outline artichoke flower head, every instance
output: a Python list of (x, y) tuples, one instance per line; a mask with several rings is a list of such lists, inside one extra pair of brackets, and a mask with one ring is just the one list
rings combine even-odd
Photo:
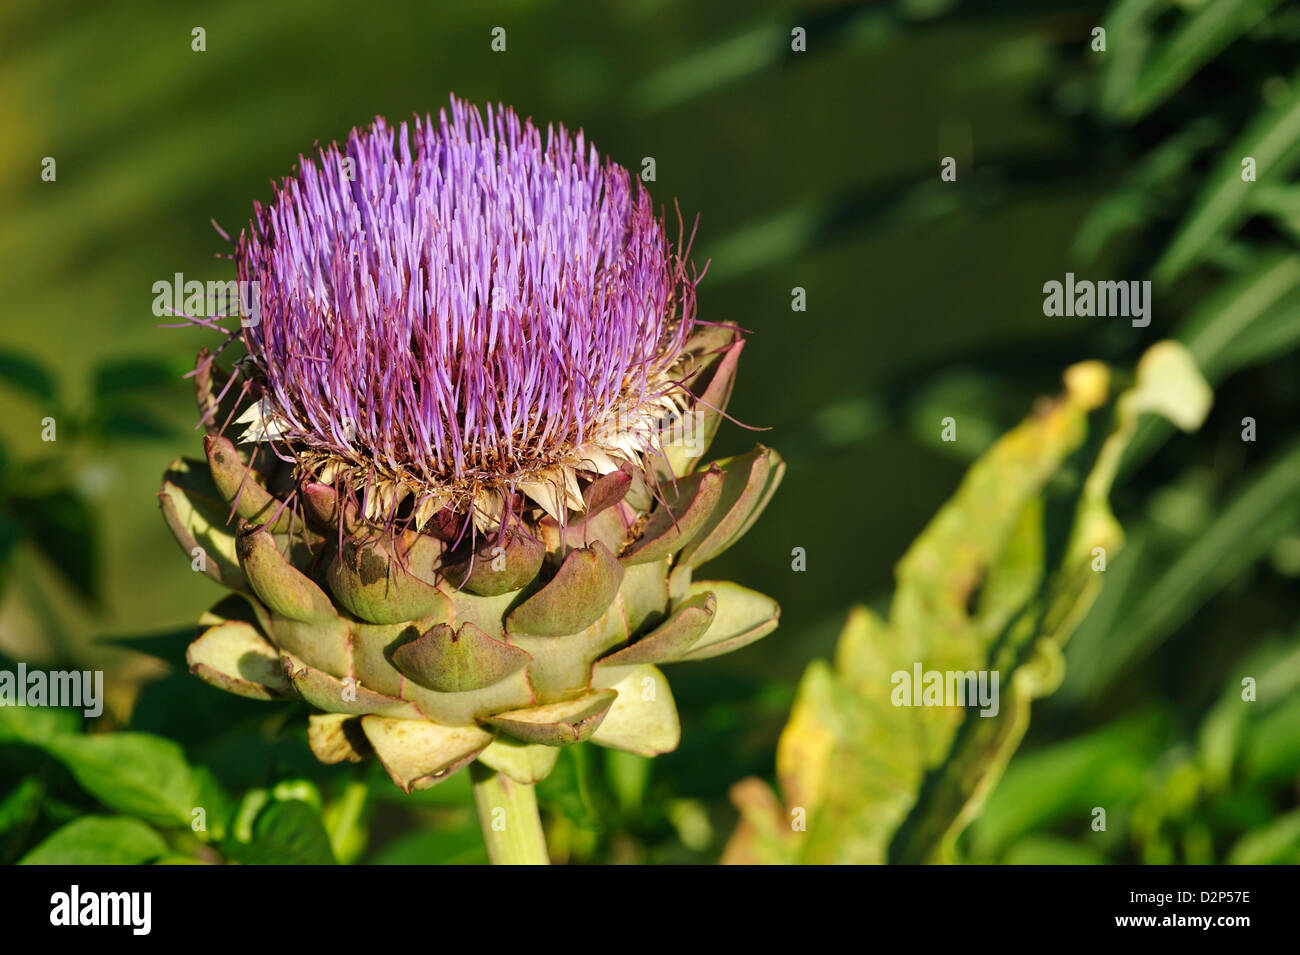
[[(234, 257), (241, 286), (254, 289), (252, 310), (216, 352), (201, 351), (195, 373), (207, 460), (178, 459), (167, 473), (159, 501), (173, 533), (202, 570), (235, 593), (208, 612), (188, 656), (192, 672), (225, 690), (263, 699), (298, 697), (313, 709), (308, 740), (323, 761), (356, 760), (373, 751), (403, 789), (430, 785), (474, 759), (527, 784), (549, 773), (559, 746), (587, 740), (648, 755), (675, 748), (680, 731), (669, 688), (656, 664), (708, 657), (749, 643), (776, 627), (774, 602), (732, 583), (694, 580), (694, 569), (741, 537), (775, 490), (785, 465), (768, 447), (704, 466), (699, 462), (724, 414), (743, 341), (736, 326), (698, 321), (689, 240), (672, 242), (643, 185), (562, 126), (541, 131), (503, 106), (485, 113), (453, 98), (449, 111), (392, 129), (382, 120), (301, 162), (239, 236)], [(227, 347), (244, 353), (227, 374), (217, 360)]]

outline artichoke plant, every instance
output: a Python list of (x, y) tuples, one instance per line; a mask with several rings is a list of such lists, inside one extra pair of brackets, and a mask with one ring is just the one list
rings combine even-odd
[[(778, 624), (775, 601), (731, 582), (697, 579), (698, 568), (734, 544), (754, 522), (781, 480), (785, 464), (766, 446), (730, 459), (700, 463), (723, 417), (744, 341), (738, 327), (698, 320), (689, 240), (672, 242), (643, 185), (562, 126), (542, 132), (504, 107), (480, 111), (453, 98), (450, 110), (393, 130), (381, 120), (301, 162), (234, 242), (238, 280), (255, 293), (241, 323), (214, 351), (201, 350), (193, 373), (204, 437), (205, 459), (176, 459), (159, 494), (165, 520), (194, 565), (231, 592), (205, 615), (187, 656), (192, 673), (216, 687), (259, 700), (298, 698), (310, 706), (308, 740), (327, 764), (375, 755), (395, 784), (408, 791), (433, 785), (469, 763), (493, 861), (545, 860), (532, 785), (549, 774), (561, 747), (587, 741), (652, 757), (677, 747), (681, 727), (661, 665), (710, 658), (760, 639)], [(495, 809), (506, 809), (504, 827), (487, 822)], [(220, 327), (194, 314), (194, 326)]]

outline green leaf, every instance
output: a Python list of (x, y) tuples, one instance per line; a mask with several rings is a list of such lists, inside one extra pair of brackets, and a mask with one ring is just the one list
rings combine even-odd
[(1143, 793), (1147, 771), (1172, 733), (1168, 716), (1153, 710), (1118, 720), (1095, 732), (1073, 737), (1050, 747), (1016, 757), (968, 834), (973, 859), (980, 862), (1011, 861), (1004, 853), (1034, 831), (1072, 822), (1072, 828), (1079, 833), (1087, 832), (1092, 807), (1130, 804)]
[(1106, 653), (1090, 655), (1085, 666), (1074, 672), (1072, 691), (1079, 698), (1101, 692), (1111, 681), (1163, 643), (1171, 633), (1246, 568), (1271, 550), (1295, 526), (1300, 506), (1294, 490), (1300, 485), (1300, 443), (1295, 443), (1255, 471), (1248, 485), (1237, 493), (1208, 528), (1187, 545), (1172, 563), (1159, 566), (1157, 576), (1132, 589), (1140, 595), (1119, 613), (1115, 628), (1104, 634), (1086, 634), (1089, 642), (1105, 640)]
[(605, 774), (611, 791), (615, 797), (622, 813), (634, 816), (640, 814), (653, 764), (651, 759), (630, 752), (611, 750), (605, 754)]
[[(1300, 686), (1300, 644), (1293, 639), (1288, 645), (1266, 644), (1235, 667), (1219, 701), (1204, 717), (1198, 733), (1200, 762), (1207, 787), (1214, 790), (1224, 790), (1233, 782), (1235, 770), (1241, 759), (1243, 746), (1250, 744), (1256, 748), (1253, 754), (1258, 762), (1260, 721), (1281, 707), (1292, 705)], [(1243, 680), (1247, 676), (1255, 681), (1255, 699), (1243, 700)]]
[(176, 435), (176, 429), (161, 417), (145, 409), (125, 406), (111, 409), (98, 420), (98, 432), (107, 437), (146, 440), (155, 440), (170, 439)]
[(0, 706), (0, 743), (11, 742), (40, 746), (61, 735), (79, 733), (82, 723), (82, 714), (78, 711), (64, 708)]
[(558, 810), (569, 821), (582, 828), (592, 829), (601, 827), (601, 815), (591, 788), (592, 775), (590, 764), (594, 756), (592, 747), (584, 746), (563, 747), (551, 773), (537, 784), (538, 801), (549, 810)]
[(1295, 777), (1295, 767), (1300, 764), (1300, 696), (1292, 696), (1274, 710), (1258, 718), (1244, 749), (1242, 762), (1244, 776), (1248, 784), (1263, 783), (1283, 783)]
[(32, 397), (47, 402), (53, 401), (57, 390), (55, 381), (49, 372), (35, 360), (21, 354), (0, 348), (0, 382), (5, 382)]
[[(1139, 119), (1166, 100), (1206, 63), (1266, 16), (1279, 0), (1207, 0), (1188, 16), (1170, 38), (1160, 45), (1143, 70), (1122, 110), (1123, 117), (1130, 120)], [(1113, 42), (1119, 46), (1127, 37), (1119, 36)]]
[(99, 598), (98, 561), (98, 523), (87, 501), (76, 491), (64, 488), (33, 496), (16, 496), (11, 510), (25, 527), (29, 538), (82, 598), (95, 604)]
[(1270, 181), (1257, 183), (1255, 189), (1251, 191), (1248, 201), (1249, 206), (1252, 213), (1271, 217), (1286, 232), (1294, 239), (1300, 239), (1300, 184)]
[(15, 788), (0, 801), (0, 834), (4, 834), (15, 828), (25, 825), (35, 818), (40, 808), (40, 804), (45, 791), (41, 782), (34, 778), (29, 777), (21, 780)]
[[(952, 500), (937, 514), (897, 565), (897, 584), (887, 620), (856, 610), (840, 638), (834, 667), (816, 663), (806, 672), (776, 755), (782, 801), (754, 779), (732, 791), (743, 818), (728, 850), (730, 860), (835, 863), (947, 861), (955, 857), (956, 838), (980, 809), (1026, 730), (1031, 701), (1055, 690), (1063, 676), (1061, 648), (1100, 590), (1103, 575), (1094, 568), (1098, 549), (1113, 556), (1124, 539), (1106, 501), (1120, 458), (1144, 410), (1170, 414), (1184, 429), (1198, 426), (1208, 410), (1210, 393), (1185, 348), (1167, 341), (1151, 347), (1138, 364), (1135, 388), (1109, 401), (1109, 374), (1096, 362), (1069, 368), (1065, 394), (1002, 438), (972, 466)], [(984, 675), (981, 696), (922, 706), (900, 704), (899, 693), (916, 671)], [(802, 812), (807, 816), (807, 832), (790, 825)], [(1106, 410), (1114, 409), (1113, 429), (1106, 426)], [(989, 694), (993, 674), (1000, 678), (1000, 688)]]
[[(1129, 230), (1135, 230), (1164, 215), (1164, 208), (1173, 185), (1188, 171), (1203, 149), (1215, 141), (1219, 126), (1211, 118), (1188, 125), (1147, 154), (1124, 175), (1120, 183), (1094, 205), (1079, 228), (1071, 247), (1072, 255), (1091, 262), (1097, 260), (1112, 241)], [(1108, 64), (1113, 65), (1121, 56), (1121, 49), (1108, 52)], [(1127, 52), (1128, 42), (1122, 47)]]
[(167, 360), (148, 358), (128, 358), (107, 361), (95, 367), (92, 378), (91, 393), (96, 403), (111, 401), (123, 396), (133, 396), (141, 393), (174, 391), (183, 385), (182, 375), (189, 369)]
[(1045, 836), (1032, 836), (1019, 841), (1009, 850), (1003, 860), (1006, 865), (1101, 865), (1106, 863), (1105, 857), (1093, 847), (1069, 840)]
[(1152, 21), (1171, 6), (1173, 0), (1118, 0), (1107, 12), (1103, 25), (1110, 40), (1104, 57), (1100, 93), (1099, 110), (1106, 117), (1117, 117), (1121, 115), (1126, 104), (1131, 100), (1153, 42)]
[[(1297, 320), (1297, 294), (1300, 290), (1300, 257), (1289, 250), (1271, 250), (1257, 254), (1251, 267), (1210, 294), (1180, 326), (1177, 337), (1186, 347), (1207, 380), (1214, 386), (1237, 371), (1265, 357), (1268, 348), (1276, 347), (1300, 333)], [(1125, 452), (1120, 472), (1128, 474), (1159, 448), (1172, 432), (1169, 423), (1154, 417), (1141, 421), (1137, 434)]]
[(1300, 256), (1287, 250), (1266, 252), (1257, 256), (1251, 269), (1214, 292), (1179, 328), (1177, 339), (1183, 342), (1210, 382), (1217, 382), (1247, 363), (1236, 350), (1280, 307), (1293, 311), (1297, 291), (1300, 287)]
[(356, 861), (363, 853), (368, 840), (368, 828), (365, 823), (369, 791), (364, 782), (354, 779), (348, 782), (339, 797), (331, 802), (322, 813), (322, 822), (328, 834), (333, 855), (340, 863), (350, 864)]
[(72, 822), (59, 829), (20, 860), (23, 865), (131, 865), (147, 863), (168, 853), (168, 845), (157, 832), (138, 820), (120, 816), (89, 816)]
[[(1250, 195), (1261, 183), (1284, 177), (1300, 160), (1300, 72), (1291, 77), (1289, 95), (1276, 105), (1265, 109), (1240, 137), (1225, 150), (1189, 212), (1152, 271), (1153, 280), (1162, 284), (1171, 283), (1210, 248), (1215, 241), (1227, 235), (1251, 214)], [(1258, 181), (1248, 182), (1242, 179), (1242, 161), (1246, 156), (1255, 159)], [(1219, 0), (1205, 9), (1231, 5), (1234, 0)], [(1250, 0), (1235, 0), (1239, 4)]]
[(10, 563), (19, 545), (24, 539), (26, 535), (26, 529), (23, 524), (5, 511), (0, 508), (0, 593), (4, 593)]
[(448, 823), (406, 834), (382, 848), (369, 862), (376, 865), (487, 865), (488, 859), (487, 852), (479, 826), (472, 813), (464, 812), (456, 823)]
[(65, 765), (81, 786), (109, 807), (161, 824), (190, 826), (196, 807), (206, 808), (210, 819), (216, 816), (216, 807), (205, 802), (206, 780), (188, 764), (180, 747), (169, 740), (141, 733), (114, 733), (94, 736), (58, 736), (44, 743), (45, 750)]
[(250, 843), (224, 842), (221, 848), (229, 858), (247, 864), (272, 865), (332, 865), (336, 863), (331, 847), (330, 839), (317, 810), (299, 799), (280, 802), (273, 802), (258, 816), (253, 828), (253, 839)]
[(1246, 834), (1229, 850), (1228, 863), (1236, 865), (1292, 865), (1300, 863), (1300, 810), (1294, 810), (1272, 821), (1262, 828)]

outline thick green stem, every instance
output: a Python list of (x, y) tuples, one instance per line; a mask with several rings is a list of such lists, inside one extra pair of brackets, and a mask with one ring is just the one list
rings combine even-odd
[(481, 827), (492, 865), (548, 865), (549, 859), (534, 787), (519, 783), (474, 761), (470, 767), (473, 790)]

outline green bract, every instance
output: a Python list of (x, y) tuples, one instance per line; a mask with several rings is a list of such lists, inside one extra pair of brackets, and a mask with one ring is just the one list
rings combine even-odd
[[(195, 567), (234, 592), (207, 612), (187, 656), (192, 673), (216, 687), (255, 699), (299, 698), (311, 706), (309, 744), (322, 762), (357, 761), (373, 751), (395, 783), (406, 791), (430, 786), (475, 759), (523, 784), (546, 777), (562, 746), (588, 741), (648, 756), (674, 750), (681, 729), (671, 692), (659, 665), (710, 658), (759, 639), (776, 627), (780, 609), (770, 598), (732, 583), (695, 579), (696, 569), (734, 544), (755, 520), (780, 483), (785, 467), (778, 453), (761, 445), (741, 456), (698, 465), (719, 423), (743, 342), (728, 328), (709, 328), (689, 378), (699, 403), (667, 433), (656, 494), (628, 468), (585, 480), (583, 507), (559, 521), (537, 508), (503, 539), (477, 537), (475, 546), (427, 533), (385, 531), (362, 520), (354, 503), (324, 484), (304, 484), (290, 508), (278, 494), (290, 486), (278, 461), (266, 472), (250, 467), (246, 453), (214, 430), (205, 437), (206, 461), (178, 458), (166, 474), (159, 497), (165, 520)], [(205, 411), (215, 404), (210, 376), (200, 375), (199, 404)]]

